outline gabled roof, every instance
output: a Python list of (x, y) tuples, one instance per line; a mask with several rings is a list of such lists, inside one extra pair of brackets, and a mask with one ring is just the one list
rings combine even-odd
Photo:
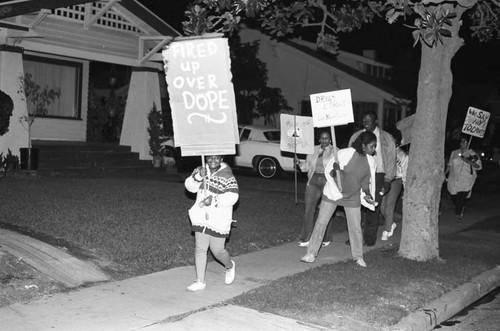
[[(45, 9), (52, 10), (50, 9), (59, 8), (88, 3), (97, 2), (94, 0), (17, 0), (12, 1), (0, 0), (0, 19), (36, 12)], [(164, 35), (180, 35), (177, 31), (137, 1), (135, 0), (120, 0), (119, 4), (128, 10), (132, 12), (143, 21), (148, 23), (155, 30)]]
[(402, 94), (382, 80), (365, 74), (353, 68), (338, 61), (329, 54), (322, 51), (314, 50), (309, 47), (302, 45), (296, 43), (292, 41), (284, 41), (284, 43), (291, 47), (296, 49), (324, 63), (329, 66), (341, 71), (348, 75), (352, 76), (368, 84), (374, 86), (398, 99), (407, 99), (407, 97), (402, 95)]

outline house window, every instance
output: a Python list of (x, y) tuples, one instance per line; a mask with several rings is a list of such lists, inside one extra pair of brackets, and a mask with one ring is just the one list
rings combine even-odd
[(38, 84), (43, 88), (46, 87), (50, 89), (60, 90), (60, 97), (55, 99), (47, 108), (47, 113), (44, 117), (79, 119), (81, 118), (81, 103), (80, 105), (81, 94), (82, 64), (80, 63), (50, 59), (26, 55), (23, 58), (24, 71), (32, 76), (33, 81)]

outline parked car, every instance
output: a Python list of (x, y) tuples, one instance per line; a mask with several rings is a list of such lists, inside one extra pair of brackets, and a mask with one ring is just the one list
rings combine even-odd
[[(240, 144), (236, 146), (236, 155), (226, 157), (225, 161), (236, 167), (251, 168), (264, 178), (273, 178), (282, 171), (294, 171), (295, 169), (293, 153), (283, 152), (280, 149), (280, 129), (268, 127), (252, 125), (239, 125), (239, 132)], [(189, 170), (201, 164), (200, 157), (182, 157), (181, 152), (179, 147), (175, 147), (173, 137), (169, 137), (162, 143), (166, 156), (171, 156), (175, 158), (177, 167), (184, 170)], [(298, 158), (305, 159), (305, 155), (298, 154)]]
[[(254, 169), (262, 178), (271, 178), (275, 176), (281, 171), (294, 171), (295, 167), (293, 153), (282, 152), (280, 149), (280, 129), (261, 126), (249, 125), (239, 125), (239, 133), (240, 143), (236, 148), (236, 154), (234, 157), (234, 166), (239, 167), (245, 167)], [(306, 158), (302, 155), (299, 155), (300, 158)]]
[(163, 155), (169, 157), (173, 157), (177, 162), (181, 157), (181, 153), (180, 148), (174, 146), (174, 138), (169, 136), (166, 136), (161, 138), (165, 140), (161, 143), (162, 149), (162, 153)]

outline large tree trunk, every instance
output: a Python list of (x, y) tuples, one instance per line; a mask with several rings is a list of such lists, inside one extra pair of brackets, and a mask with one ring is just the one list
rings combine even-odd
[(442, 184), (444, 180), (444, 147), (446, 120), (449, 102), (451, 97), (453, 79), (451, 69), (451, 62), (453, 57), (464, 42), (458, 37), (459, 23), (458, 19), (453, 19), (452, 38), (444, 38), (444, 42), (430, 48), (423, 42), (417, 94), (417, 107), (412, 132), (412, 141), (410, 151), (403, 209), (403, 221), (402, 236), (399, 253), (403, 257), (414, 260), (422, 261), (439, 258), (438, 224), (439, 208)]

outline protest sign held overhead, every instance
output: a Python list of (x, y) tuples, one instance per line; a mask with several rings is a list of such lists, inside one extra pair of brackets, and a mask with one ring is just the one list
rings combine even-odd
[(485, 133), (490, 116), (490, 113), (473, 107), (469, 107), (467, 113), (462, 130), (463, 133), (471, 135), (476, 137), (483, 138)]
[(220, 154), (218, 155), (235, 154), (235, 144), (239, 143), (235, 99), (233, 87), (231, 80), (229, 49), (227, 39), (216, 36), (193, 38), (182, 38), (173, 42), (163, 51), (163, 55), (173, 123), (175, 145), (181, 147), (182, 156)]
[(285, 152), (289, 152), (303, 154), (314, 154), (314, 130), (312, 117), (301, 116), (297, 116), (286, 114), (281, 114), (280, 117), (281, 138), (280, 143), (280, 149)]
[(346, 90), (341, 90), (315, 94), (310, 95), (311, 108), (312, 112), (314, 127), (325, 127), (343, 125), (354, 122), (351, 96), (350, 89), (344, 89)]

